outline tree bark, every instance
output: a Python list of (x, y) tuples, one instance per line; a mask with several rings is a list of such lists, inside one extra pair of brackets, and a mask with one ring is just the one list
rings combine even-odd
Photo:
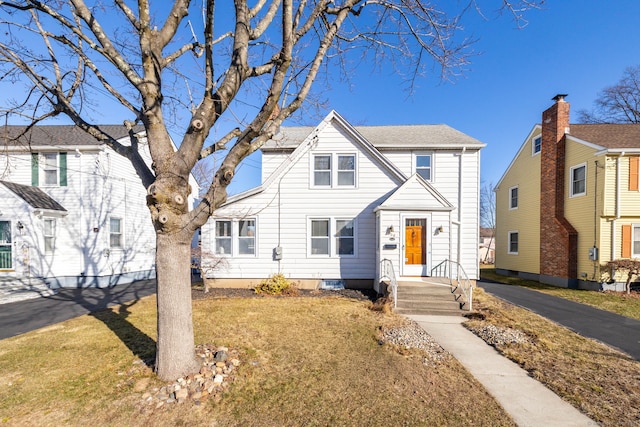
[(156, 373), (162, 380), (174, 380), (180, 377), (199, 370), (199, 365), (196, 359), (192, 315), (192, 305), (190, 271), (190, 241), (179, 235), (169, 235), (158, 232), (157, 237), (156, 254), (157, 290), (157, 334)]

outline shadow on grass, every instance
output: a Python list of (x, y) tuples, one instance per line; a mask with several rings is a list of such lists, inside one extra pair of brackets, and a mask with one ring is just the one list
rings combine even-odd
[(132, 353), (138, 357), (150, 368), (154, 370), (156, 350), (156, 342), (149, 336), (127, 320), (130, 313), (128, 309), (137, 302), (135, 301), (129, 304), (122, 304), (117, 307), (91, 313), (90, 315), (104, 323), (129, 349)]

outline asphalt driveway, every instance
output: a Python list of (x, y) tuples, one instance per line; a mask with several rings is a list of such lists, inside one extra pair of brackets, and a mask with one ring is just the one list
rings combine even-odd
[(629, 354), (633, 358), (640, 361), (640, 321), (554, 296), (522, 287), (480, 280), (476, 283), (487, 292), (506, 301), (534, 312), (574, 331), (583, 336), (595, 339)]
[(106, 308), (135, 300), (156, 293), (156, 281), (153, 279), (107, 288), (60, 289), (58, 294), (4, 304), (0, 305), (0, 339), (11, 337), (86, 314), (102, 310)]

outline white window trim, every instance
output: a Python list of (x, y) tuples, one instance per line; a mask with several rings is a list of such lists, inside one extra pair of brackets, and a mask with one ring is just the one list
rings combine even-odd
[[(114, 216), (109, 216), (108, 233), (108, 245), (109, 249), (114, 250), (123, 250), (125, 246), (125, 240), (124, 219), (120, 217)], [(120, 246), (112, 246), (111, 242), (111, 238), (112, 234), (110, 225), (112, 219), (116, 219), (120, 221), (120, 228), (119, 232), (120, 238)]]
[(430, 156), (431, 160), (430, 173), (430, 178), (427, 182), (435, 182), (435, 163), (434, 158), (435, 160), (434, 152), (412, 152), (412, 174), (418, 174), (417, 161), (417, 156)]
[[(507, 236), (508, 237), (507, 244), (507, 252), (508, 254), (517, 255), (519, 254), (520, 238), (519, 240), (519, 231), (515, 230), (510, 230), (512, 231), (508, 231)], [(514, 234), (518, 235), (518, 250), (514, 252), (512, 251), (511, 250), (511, 236)]]
[[(518, 209), (519, 205), (520, 197), (519, 190), (519, 186), (517, 185), (509, 188), (508, 196), (509, 210), (514, 210)], [(512, 190), (513, 190), (516, 189), (517, 191), (517, 197), (516, 204), (514, 207), (512, 204), (513, 199), (512, 196)]]
[[(541, 140), (541, 135), (538, 136), (533, 138), (531, 143), (532, 147), (532, 156), (535, 156), (540, 154), (541, 152), (542, 141)], [(540, 139), (540, 150), (536, 152), (535, 150), (536, 140)]]
[(640, 259), (640, 252), (638, 253), (637, 254), (634, 250), (635, 246), (635, 238), (634, 240), (635, 232), (636, 228), (640, 229), (640, 223), (635, 223), (631, 225), (631, 258), (638, 259)]
[[(355, 152), (313, 152), (309, 157), (309, 188), (314, 189), (353, 189), (358, 187), (358, 167), (359, 169), (358, 154)], [(339, 156), (353, 156), (354, 160), (354, 185), (338, 185), (338, 160)], [(330, 156), (330, 185), (315, 185), (315, 164), (314, 160), (316, 156)]]
[[(585, 196), (587, 191), (587, 163), (586, 162), (579, 164), (570, 168), (569, 179), (569, 190), (570, 198), (576, 197)], [(584, 180), (585, 184), (584, 188), (584, 192), (578, 193), (573, 193), (573, 183), (574, 185), (573, 176), (574, 170), (584, 167)]]
[[(60, 156), (58, 152), (43, 152), (39, 154), (40, 158), (38, 161), (40, 165), (38, 169), (40, 187), (60, 187)], [(51, 169), (46, 168), (46, 155), (55, 155), (55, 161), (56, 165), (55, 167), (55, 171), (56, 183), (52, 184), (46, 182), (46, 171)]]
[[(245, 218), (218, 218), (214, 219), (213, 228), (211, 235), (211, 246), (214, 255), (227, 258), (257, 258), (259, 245), (258, 242), (258, 217), (247, 217)], [(254, 254), (240, 254), (240, 235), (239, 222), (242, 221), (254, 221), (255, 226), (254, 235)], [(231, 222), (231, 234), (230, 238), (231, 244), (231, 253), (219, 254), (216, 251), (216, 243), (217, 235), (216, 237), (217, 223), (220, 222)]]
[[(307, 229), (306, 233), (307, 247), (307, 257), (312, 258), (357, 258), (358, 254), (358, 226), (356, 217), (348, 217), (340, 216), (336, 217), (328, 216), (314, 216), (312, 217), (307, 217)], [(328, 234), (329, 244), (329, 254), (311, 254), (312, 228), (311, 223), (315, 220), (329, 220), (329, 226)], [(337, 228), (336, 223), (341, 220), (353, 222), (354, 234), (353, 238), (354, 250), (354, 254), (337, 254)]]
[[(44, 244), (43, 246), (45, 255), (51, 255), (55, 252), (56, 246), (57, 222), (55, 218), (45, 217), (42, 224), (43, 226), (43, 238)], [(52, 222), (52, 234), (47, 236), (46, 232), (46, 224), (47, 220)], [(51, 250), (47, 252), (47, 246), (46, 244), (47, 238), (51, 238)]]

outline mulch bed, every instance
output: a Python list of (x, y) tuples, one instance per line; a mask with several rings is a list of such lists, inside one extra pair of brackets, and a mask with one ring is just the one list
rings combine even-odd
[[(245, 288), (210, 288), (208, 293), (204, 293), (204, 288), (200, 286), (192, 287), (192, 299), (237, 298), (286, 298), (289, 296), (275, 296), (255, 293), (253, 289)], [(314, 290), (300, 289), (298, 293), (297, 297), (341, 297), (359, 300), (368, 300), (374, 302), (378, 296), (374, 290), (355, 290), (351, 289), (335, 290)]]

